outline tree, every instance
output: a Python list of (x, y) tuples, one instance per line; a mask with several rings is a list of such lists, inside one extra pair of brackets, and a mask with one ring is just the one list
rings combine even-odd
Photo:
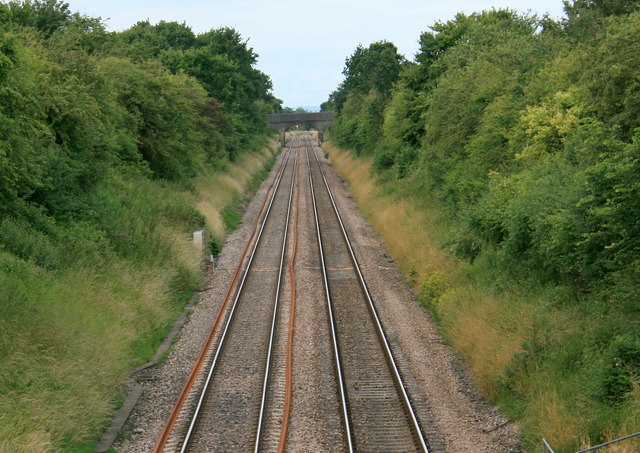
[(614, 15), (619, 15), (628, 14), (637, 10), (640, 4), (637, 0), (573, 0), (572, 2), (564, 0), (564, 9), (569, 19), (570, 20), (593, 13), (603, 17)]
[(199, 47), (208, 47), (211, 53), (217, 55), (226, 55), (232, 60), (243, 66), (248, 67), (254, 66), (257, 62), (258, 54), (254, 53), (253, 48), (248, 47), (248, 40), (243, 40), (239, 32), (230, 27), (220, 27), (199, 35), (197, 39)]
[(153, 59), (157, 59), (163, 52), (173, 49), (178, 50), (186, 50), (196, 45), (196, 37), (189, 26), (183, 23), (161, 21), (157, 24), (153, 25), (148, 21), (140, 21), (130, 28), (116, 35), (116, 38), (112, 52), (119, 56), (126, 56), (138, 61)]
[(231, 28), (223, 27), (197, 36), (196, 45), (187, 49), (171, 49), (162, 53), (160, 60), (175, 73), (183, 71), (197, 79), (207, 91), (210, 97), (217, 99), (222, 110), (228, 115), (232, 129), (245, 139), (253, 131), (260, 132), (266, 129), (265, 114), (277, 110), (281, 102), (270, 93), (272, 83), (268, 76), (254, 67), (258, 57), (242, 38), (238, 32)]
[(433, 26), (429, 27), (432, 31), (423, 32), (420, 36), (420, 48), (416, 56), (416, 61), (421, 65), (429, 66), (444, 54), (450, 48), (458, 44), (469, 31), (473, 21), (472, 17), (467, 16), (463, 13), (458, 13), (453, 20), (445, 22), (438, 21)]
[(8, 3), (11, 13), (11, 18), (13, 22), (21, 25), (33, 27), (43, 33), (45, 37), (49, 37), (59, 28), (71, 21), (72, 15), (68, 4), (60, 0), (31, 0), (17, 1), (13, 0)]
[(576, 42), (585, 41), (583, 42), (591, 41), (601, 35), (604, 29), (604, 18), (612, 16), (625, 16), (639, 9), (640, 3), (638, 0), (574, 0), (572, 1), (564, 0), (564, 8), (567, 18), (564, 22), (564, 28), (567, 34)]
[(362, 94), (375, 90), (387, 97), (394, 83), (398, 80), (402, 65), (405, 61), (404, 57), (397, 52), (397, 47), (392, 43), (385, 41), (373, 42), (366, 50), (362, 45), (359, 45), (353, 55), (346, 60), (343, 72), (345, 76), (344, 88), (348, 91), (353, 91)]

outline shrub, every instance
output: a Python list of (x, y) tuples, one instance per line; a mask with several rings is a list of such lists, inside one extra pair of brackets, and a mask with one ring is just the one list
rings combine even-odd
[(636, 335), (626, 334), (613, 337), (601, 360), (601, 362), (595, 374), (596, 378), (596, 395), (601, 399), (611, 404), (617, 404), (623, 401), (640, 381), (640, 336)]

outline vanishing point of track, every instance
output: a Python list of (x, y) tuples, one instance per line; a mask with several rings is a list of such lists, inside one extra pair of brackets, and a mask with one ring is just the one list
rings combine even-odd
[[(316, 242), (303, 245), (317, 250), (318, 269), (314, 274), (321, 280), (324, 294), (317, 294), (309, 300), (326, 306), (327, 324), (314, 326), (318, 334), (330, 337), (331, 350), (320, 354), (319, 360), (330, 361), (333, 365), (322, 368), (334, 371), (326, 380), (336, 389), (328, 394), (338, 413), (334, 418), (341, 421), (338, 448), (343, 451), (389, 452), (430, 451), (418, 418), (414, 411), (370, 292), (367, 286), (326, 176), (310, 136), (295, 136), (281, 159), (232, 282), (201, 354), (155, 447), (154, 452), (247, 451), (286, 451), (290, 419), (295, 424), (296, 413), (292, 406), (292, 376), (296, 374), (293, 361), (296, 303), (296, 292), (302, 293), (305, 286), (296, 286), (295, 260), (298, 248), (298, 218), (305, 215), (313, 218)], [(301, 185), (309, 188), (302, 196), (310, 198), (308, 212), (300, 212)], [(307, 179), (301, 177), (305, 166)]]

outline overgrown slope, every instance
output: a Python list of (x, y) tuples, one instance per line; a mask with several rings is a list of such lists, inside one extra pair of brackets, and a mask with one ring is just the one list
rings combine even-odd
[[(191, 246), (191, 232), (206, 227), (220, 241), (225, 231), (216, 224), (216, 214), (243, 196), (243, 190), (271, 157), (264, 113), (280, 109), (280, 102), (271, 95), (269, 78), (254, 68), (257, 57), (234, 29), (220, 28), (196, 37), (186, 25), (141, 23), (122, 33), (107, 33), (99, 20), (70, 12), (66, 4), (56, 1), (29, 1), (0, 3), (0, 452), (90, 451), (118, 403), (118, 388), (129, 369), (149, 359), (171, 322), (200, 283), (200, 253)], [(225, 175), (230, 172), (236, 175), (231, 183)]]
[[(368, 48), (360, 47), (346, 62), (345, 79), (323, 107), (339, 111), (338, 121), (331, 134), (337, 144), (373, 158), (373, 166), (388, 191), (437, 221), (437, 242), (456, 263), (456, 271), (428, 267), (419, 275), (420, 262), (406, 270), (452, 341), (466, 355), (483, 389), (523, 423), (530, 446), (546, 436), (563, 452), (635, 430), (640, 422), (638, 383), (640, 379), (640, 149), (637, 69), (640, 65), (640, 14), (637, 2), (596, 2), (577, 0), (566, 5), (567, 17), (560, 22), (498, 10), (457, 16), (452, 20), (435, 24), (419, 38), (421, 46), (414, 62), (406, 62), (391, 43), (374, 43)], [(515, 338), (517, 346), (494, 361), (501, 343), (512, 344)], [(493, 326), (489, 329), (472, 329), (474, 322)], [(494, 318), (488, 320), (482, 310), (485, 305)], [(468, 291), (466, 299), (459, 297), (461, 287)]]

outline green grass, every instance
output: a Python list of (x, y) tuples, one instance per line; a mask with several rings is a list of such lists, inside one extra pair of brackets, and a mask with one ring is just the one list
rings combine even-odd
[(255, 193), (261, 184), (268, 178), (270, 170), (272, 169), (275, 164), (276, 159), (277, 155), (273, 155), (266, 163), (265, 168), (256, 173), (251, 179), (249, 183), (247, 191), (250, 193)]
[[(236, 197), (234, 204), (225, 206), (221, 212), (227, 234), (234, 231), (238, 228), (244, 214), (244, 210), (249, 202), (260, 186), (269, 176), (269, 172), (275, 163), (276, 156), (272, 155), (266, 162), (264, 168), (259, 170), (250, 178), (244, 195)], [(211, 245), (212, 250), (218, 250), (217, 243)]]
[[(28, 221), (19, 217), (0, 219), (0, 391), (0, 452), (92, 452), (102, 433), (110, 423), (112, 415), (125, 399), (120, 389), (128, 372), (152, 357), (174, 320), (201, 284), (201, 255), (191, 245), (191, 234), (195, 229), (207, 228), (214, 212), (221, 214), (228, 229), (236, 228), (241, 218), (239, 207), (250, 184), (256, 188), (265, 176), (264, 165), (273, 165), (274, 151), (266, 149), (260, 152), (247, 153), (222, 171), (200, 176), (209, 182), (201, 187), (151, 180), (140, 174), (123, 172), (112, 176), (89, 194), (83, 219), (55, 221), (36, 211)], [(206, 211), (195, 210), (201, 199), (207, 199)], [(219, 251), (223, 240), (221, 235), (212, 247)]]
[(266, 180), (269, 174), (269, 170), (272, 164), (266, 169), (262, 170), (255, 175), (254, 176), (251, 180), (249, 184), (248, 191), (251, 192), (255, 192), (263, 181)]
[(227, 232), (231, 232), (235, 230), (238, 226), (243, 217), (242, 212), (240, 207), (236, 206), (227, 206), (223, 208), (222, 213), (223, 219)]

